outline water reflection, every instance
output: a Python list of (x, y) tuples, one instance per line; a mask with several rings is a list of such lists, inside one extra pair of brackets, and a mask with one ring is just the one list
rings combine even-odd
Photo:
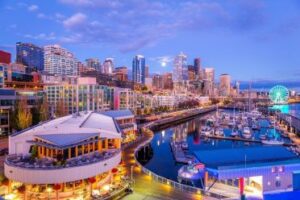
[(299, 116), (300, 118), (300, 104), (298, 103), (296, 104), (291, 104), (279, 105), (275, 105), (270, 108), (272, 109), (277, 110), (281, 110), (279, 111), (286, 114), (292, 114), (290, 115)]

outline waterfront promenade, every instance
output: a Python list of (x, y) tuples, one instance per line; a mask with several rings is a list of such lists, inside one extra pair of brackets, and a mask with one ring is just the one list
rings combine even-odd
[(137, 147), (144, 142), (151, 138), (151, 134), (145, 134), (143, 138), (138, 142), (126, 148), (123, 152), (122, 156), (123, 164), (128, 174), (130, 174), (132, 166), (134, 166), (133, 169), (134, 186), (133, 187), (134, 193), (122, 198), (126, 200), (135, 199), (153, 200), (152, 199), (172, 200), (179, 200), (183, 199), (188, 200), (212, 200), (216, 198), (214, 198), (185, 192), (175, 189), (168, 185), (157, 182), (150, 177), (152, 176), (147, 175), (141, 171), (141, 169), (136, 165), (134, 157), (134, 152)]

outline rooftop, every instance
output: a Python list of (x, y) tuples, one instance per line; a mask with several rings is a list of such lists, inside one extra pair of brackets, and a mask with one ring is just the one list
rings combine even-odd
[[(11, 135), (11, 138), (21, 134), (32, 133), (36, 136), (47, 135), (54, 135), (58, 134), (62, 135), (63, 134), (67, 136), (61, 136), (68, 138), (68, 134), (72, 134), (74, 135), (78, 134), (101, 133), (101, 137), (105, 137), (110, 138), (120, 137), (121, 132), (118, 126), (113, 118), (103, 114), (94, 112), (80, 112), (80, 115), (70, 115), (52, 120), (47, 121), (23, 130), (18, 132)], [(59, 136), (54, 136), (50, 138), (56, 138)], [(78, 136), (73, 139), (78, 139)], [(50, 137), (48, 136), (41, 136), (44, 137)]]
[(113, 118), (117, 118), (115, 119), (129, 117), (134, 117), (134, 115), (131, 110), (127, 109), (123, 110), (113, 110), (109, 111), (101, 112), (101, 114), (112, 117)]
[(62, 147), (66, 146), (71, 145), (82, 142), (82, 141), (87, 140), (91, 138), (95, 137), (99, 135), (99, 133), (88, 133), (84, 134), (58, 134), (40, 135), (35, 136), (55, 146)]
[(283, 164), (288, 163), (300, 162), (300, 159), (294, 153), (290, 151), (286, 148), (282, 146), (261, 146), (257, 147), (238, 148), (230, 149), (205, 150), (195, 151), (194, 153), (200, 162), (204, 163), (207, 167), (212, 168), (219, 168), (217, 169), (232, 167), (237, 168), (242, 166), (243, 168), (246, 166), (248, 167), (253, 166), (257, 167), (258, 166), (270, 166), (275, 164), (279, 162)]

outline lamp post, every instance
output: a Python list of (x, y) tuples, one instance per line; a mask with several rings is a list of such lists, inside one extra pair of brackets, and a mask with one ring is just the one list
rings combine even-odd
[(48, 200), (50, 200), (50, 193), (52, 192), (52, 188), (48, 187), (47, 189), (48, 195)]

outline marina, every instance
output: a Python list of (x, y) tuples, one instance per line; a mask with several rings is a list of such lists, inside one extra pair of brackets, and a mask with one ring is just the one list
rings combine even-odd
[[(275, 116), (265, 116), (255, 112), (246, 114), (242, 112), (236, 112), (232, 110), (217, 110), (216, 112), (197, 117), (187, 122), (156, 132), (151, 142), (151, 146), (153, 150), (153, 157), (145, 163), (145, 167), (154, 173), (158, 174), (171, 180), (198, 187), (206, 191), (211, 191), (218, 190), (219, 187), (231, 189), (239, 196), (241, 181), (244, 184), (243, 193), (250, 197), (252, 196), (261, 198), (266, 196), (270, 199), (276, 199), (274, 196), (269, 194), (283, 190), (286, 191), (294, 191), (298, 186), (292, 184), (295, 174), (293, 175), (296, 169), (300, 171), (299, 147), (290, 139), (292, 133), (288, 132), (285, 125), (276, 120)], [(201, 170), (194, 170), (197, 165), (201, 166)], [(275, 156), (273, 152), (277, 152)]]

